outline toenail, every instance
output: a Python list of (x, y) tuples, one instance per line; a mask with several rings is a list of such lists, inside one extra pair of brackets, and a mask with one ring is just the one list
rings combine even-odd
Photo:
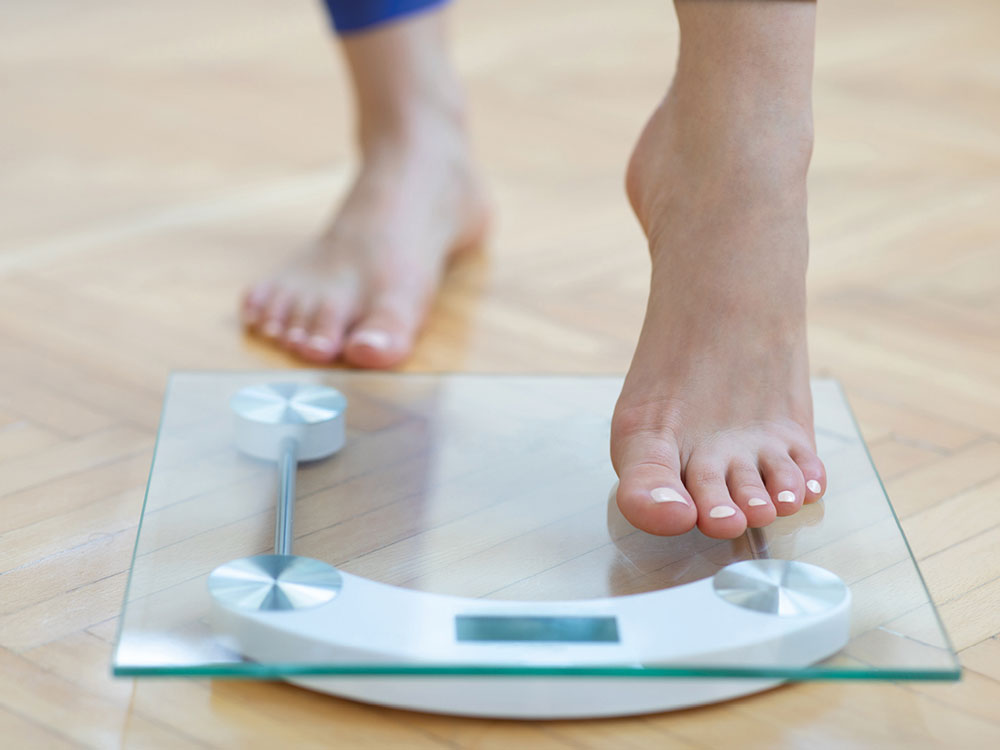
[(667, 487), (661, 487), (651, 490), (650, 494), (653, 501), (659, 503), (677, 502), (687, 505), (687, 500), (674, 489)]
[(822, 488), (820, 483), (816, 480), (809, 480), (806, 484), (808, 490), (813, 493), (817, 494), (820, 493)]
[(777, 499), (779, 502), (786, 503), (793, 503), (797, 500), (794, 492), (785, 490), (779, 493)]
[(727, 518), (735, 515), (736, 511), (732, 506), (714, 506), (709, 513), (710, 517), (715, 518)]
[(355, 333), (352, 337), (352, 343), (356, 345), (363, 345), (378, 350), (384, 350), (389, 348), (391, 341), (389, 334), (383, 331), (375, 330), (366, 330)]
[(282, 328), (280, 322), (274, 320), (270, 320), (262, 326), (261, 332), (264, 336), (271, 337), (277, 337), (280, 333)]
[(287, 340), (291, 343), (302, 343), (306, 338), (306, 332), (301, 328), (293, 328), (287, 332)]
[(308, 343), (309, 348), (321, 352), (327, 352), (332, 350), (332, 340), (326, 337), (318, 335), (315, 335), (309, 338)]
[(748, 500), (748, 505), (754, 507), (767, 505), (767, 501), (761, 498), (753, 497)]

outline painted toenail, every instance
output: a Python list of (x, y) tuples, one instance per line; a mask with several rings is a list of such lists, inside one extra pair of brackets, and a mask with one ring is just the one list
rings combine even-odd
[(767, 501), (761, 498), (753, 497), (748, 500), (748, 505), (754, 507), (767, 505)]
[(659, 503), (678, 502), (687, 505), (687, 500), (674, 489), (667, 487), (661, 487), (651, 490), (650, 494), (653, 501)]
[(817, 494), (820, 493), (822, 488), (820, 483), (816, 480), (809, 480), (806, 484), (808, 490), (813, 493)]
[(265, 336), (273, 338), (278, 336), (281, 332), (282, 328), (280, 322), (274, 320), (270, 320), (261, 328), (261, 333)]
[(356, 345), (363, 345), (378, 350), (383, 350), (388, 349), (391, 343), (391, 338), (387, 332), (376, 330), (365, 330), (357, 333), (352, 336), (352, 343)]
[(306, 338), (306, 334), (304, 330), (300, 328), (293, 328), (287, 332), (287, 338), (290, 343), (302, 343)]
[(777, 499), (779, 502), (786, 503), (793, 503), (797, 500), (794, 492), (785, 490), (779, 493)]
[(314, 335), (308, 339), (308, 345), (311, 349), (322, 352), (327, 352), (332, 350), (332, 341), (326, 337), (318, 335)]
[(709, 513), (710, 517), (715, 518), (727, 518), (735, 515), (736, 511), (733, 507), (727, 506), (714, 506)]

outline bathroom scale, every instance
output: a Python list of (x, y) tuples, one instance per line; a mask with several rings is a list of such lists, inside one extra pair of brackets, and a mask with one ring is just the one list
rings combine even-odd
[(819, 679), (956, 680), (961, 670), (839, 384), (826, 378), (812, 381), (818, 451), (827, 468), (828, 486), (824, 499), (731, 541), (708, 538), (697, 531), (665, 538), (638, 531), (622, 517), (615, 503), (616, 476), (609, 459), (610, 418), (623, 381), (619, 377), (461, 374), (411, 374), (308, 370), (271, 372), (179, 372), (169, 381), (113, 658), (115, 676), (284, 680), (317, 691), (371, 703), (446, 714), (516, 718), (602, 717), (658, 712), (733, 698), (786, 682)]

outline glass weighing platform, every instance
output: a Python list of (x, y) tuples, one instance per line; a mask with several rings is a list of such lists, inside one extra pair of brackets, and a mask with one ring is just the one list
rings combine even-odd
[(638, 714), (712, 702), (766, 689), (783, 681), (821, 679), (955, 680), (961, 671), (840, 387), (832, 380), (813, 381), (817, 442), (829, 476), (825, 499), (735, 540), (714, 540), (694, 531), (680, 537), (657, 537), (634, 529), (620, 514), (614, 501), (615, 477), (608, 454), (610, 417), (622, 380), (610, 377), (439, 375), (328, 371), (247, 373), (178, 372), (170, 379), (113, 659), (113, 673), (120, 676), (228, 677), (281, 680), (367, 702), (449, 714), (525, 718), (586, 717)]

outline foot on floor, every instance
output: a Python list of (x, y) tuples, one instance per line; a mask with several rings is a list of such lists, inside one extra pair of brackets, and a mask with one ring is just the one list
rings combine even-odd
[(328, 363), (340, 357), (352, 365), (369, 368), (391, 367), (403, 361), (410, 353), (447, 261), (464, 248), (474, 246), (483, 236), (487, 219), (486, 203), (462, 143), (449, 134), (436, 133), (417, 143), (384, 145), (367, 157), (353, 186), (334, 221), (321, 237), (245, 293), (242, 318), (249, 329), (313, 363)]

